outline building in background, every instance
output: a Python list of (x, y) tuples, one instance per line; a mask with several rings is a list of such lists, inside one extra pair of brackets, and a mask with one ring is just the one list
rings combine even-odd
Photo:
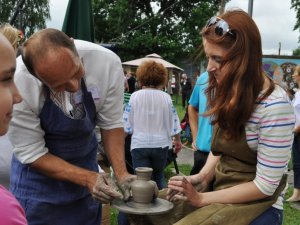
[(293, 56), (271, 55), (264, 55), (263, 58), (263, 68), (266, 73), (276, 82), (288, 90), (292, 90), (297, 87), (292, 78), (292, 74), (294, 73), (294, 70), (297, 65), (300, 65), (300, 57)]

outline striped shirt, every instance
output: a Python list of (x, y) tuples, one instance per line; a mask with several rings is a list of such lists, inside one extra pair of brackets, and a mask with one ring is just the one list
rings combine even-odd
[[(50, 97), (53, 102), (64, 112), (64, 114), (70, 118), (77, 119), (82, 119), (85, 114), (84, 107), (82, 103), (82, 92), (80, 88), (78, 91), (74, 93), (70, 93), (66, 91), (59, 92), (55, 92), (51, 90), (50, 91)], [(80, 98), (77, 104), (75, 99), (77, 99)]]
[[(251, 117), (246, 125), (246, 131), (247, 143), (252, 150), (257, 151), (257, 157), (256, 176), (254, 182), (261, 192), (267, 195), (271, 196), (275, 191), (278, 186), (282, 176), (286, 171), (288, 162), (290, 158), (291, 149), (293, 140), (293, 130), (295, 122), (295, 118), (292, 106), (287, 95), (283, 89), (276, 85), (276, 87), (272, 94), (256, 105), (256, 108)], [(283, 208), (283, 193), (277, 200), (273, 207), (281, 209)]]

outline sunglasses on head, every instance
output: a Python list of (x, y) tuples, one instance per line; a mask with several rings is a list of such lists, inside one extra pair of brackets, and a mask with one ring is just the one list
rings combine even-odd
[(224, 20), (218, 17), (215, 16), (208, 20), (208, 21), (206, 25), (206, 28), (211, 27), (209, 26), (215, 25), (215, 34), (219, 36), (222, 36), (227, 34), (227, 33), (234, 37), (235, 37), (235, 35), (230, 29), (228, 23)]

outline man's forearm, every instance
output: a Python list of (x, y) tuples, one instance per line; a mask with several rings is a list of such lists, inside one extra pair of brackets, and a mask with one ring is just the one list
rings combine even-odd
[(107, 130), (101, 130), (101, 137), (103, 144), (105, 152), (111, 164), (114, 171), (114, 173), (118, 180), (120, 180), (128, 174), (125, 163), (124, 139), (124, 132), (123, 128), (113, 128), (115, 129)]
[(95, 185), (94, 184), (96, 179), (97, 173), (97, 172), (87, 170), (73, 165), (54, 155), (50, 153), (47, 153), (30, 164), (31, 167), (37, 170), (41, 173), (49, 177), (59, 180), (67, 181), (86, 187)]

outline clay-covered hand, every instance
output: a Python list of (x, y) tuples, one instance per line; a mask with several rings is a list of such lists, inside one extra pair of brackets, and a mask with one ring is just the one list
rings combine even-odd
[(118, 182), (118, 186), (120, 189), (123, 195), (123, 199), (124, 201), (128, 201), (131, 196), (131, 186), (132, 182), (136, 180), (137, 178), (137, 176), (135, 175), (130, 175), (129, 173), (129, 175), (125, 177), (126, 178), (119, 181)]
[(118, 191), (118, 187), (108, 173), (98, 173), (97, 176), (96, 182), (93, 188), (92, 192), (92, 196), (95, 200), (100, 202), (103, 203), (110, 203), (113, 199), (118, 198), (123, 198), (123, 195), (119, 192)]
[(195, 186), (191, 183), (192, 180), (188, 177), (181, 176), (177, 176), (171, 178), (168, 183), (167, 199), (170, 201), (176, 201), (178, 200), (185, 201), (192, 205), (196, 207), (201, 207), (203, 206), (202, 199), (202, 194), (196, 190)]
[[(176, 201), (177, 199), (177, 197), (175, 196), (183, 195), (183, 192), (180, 190), (177, 189), (180, 188), (180, 183), (178, 182), (182, 182), (185, 177), (183, 176), (174, 176), (172, 177), (171, 177), (168, 183), (168, 186), (166, 199), (170, 201)], [(177, 184), (175, 187), (174, 183), (178, 183)], [(170, 184), (172, 185), (169, 185)]]
[(198, 192), (205, 192), (209, 191), (209, 186), (210, 188), (208, 181), (204, 178), (205, 177), (199, 174), (197, 174), (195, 175), (189, 176), (189, 179), (187, 179), (194, 187)]

